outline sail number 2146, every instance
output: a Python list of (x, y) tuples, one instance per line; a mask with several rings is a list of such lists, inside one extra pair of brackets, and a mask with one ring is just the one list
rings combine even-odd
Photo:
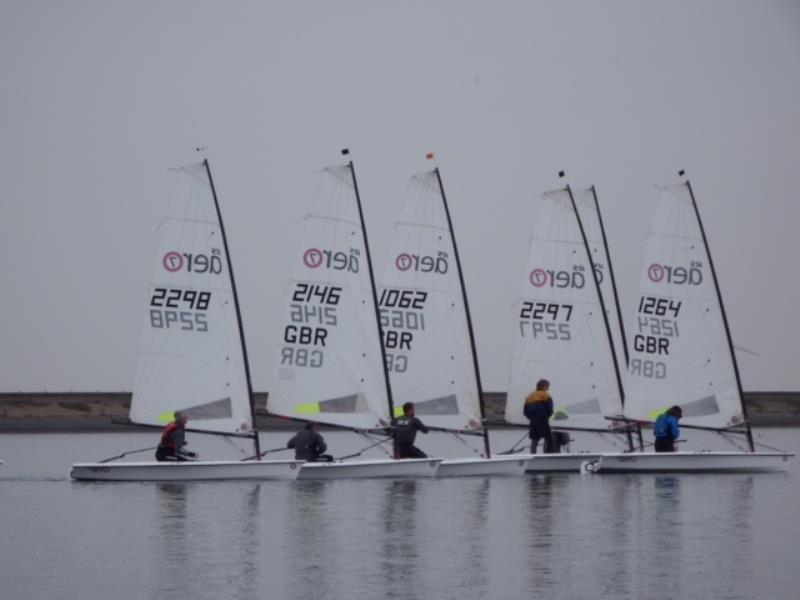
[(319, 368), (323, 366), (326, 343), (330, 331), (338, 326), (337, 308), (343, 291), (342, 287), (302, 282), (298, 282), (292, 292), (289, 317), (291, 322), (285, 325), (283, 339), (284, 345), (281, 349), (281, 366), (289, 366)]

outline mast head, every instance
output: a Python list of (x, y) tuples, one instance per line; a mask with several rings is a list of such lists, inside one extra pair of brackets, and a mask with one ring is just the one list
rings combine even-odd
[(685, 171), (686, 170), (682, 169), (680, 171), (679, 169), (678, 175), (682, 177), (685, 176)]
[(350, 152), (349, 149), (350, 148), (345, 148), (341, 149), (341, 155), (344, 156), (348, 156)]
[(565, 172), (564, 170), (560, 170), (558, 173), (558, 177), (561, 178), (565, 177)]

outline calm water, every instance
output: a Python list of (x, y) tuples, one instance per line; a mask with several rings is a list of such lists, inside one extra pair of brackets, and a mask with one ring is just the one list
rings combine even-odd
[[(94, 460), (154, 443), (154, 434), (0, 435), (0, 556), (0, 597), (4, 600), (58, 598), (103, 599), (200, 599), (477, 598), (658, 598), (796, 599), (800, 594), (800, 563), (797, 550), (800, 528), (796, 508), (800, 492), (800, 465), (795, 458), (787, 474), (639, 476), (564, 475), (420, 481), (361, 481), (155, 484), (147, 483), (73, 483), (66, 478), (71, 462)], [(215, 439), (190, 437), (191, 445), (208, 459), (238, 456), (236, 450)], [(762, 440), (788, 450), (800, 451), (800, 430), (768, 430)], [(366, 445), (348, 433), (327, 433), (326, 438), (338, 455)], [(427, 436), (419, 445), (448, 454), (458, 453), (449, 443)], [(283, 446), (288, 435), (271, 433), (262, 436), (264, 448)], [(505, 432), (494, 439), (498, 450), (515, 442), (519, 435)]]

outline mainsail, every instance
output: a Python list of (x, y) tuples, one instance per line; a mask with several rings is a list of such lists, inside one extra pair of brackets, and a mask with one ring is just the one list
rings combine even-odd
[(404, 402), (414, 401), (417, 416), (422, 417), (426, 425), (449, 429), (466, 430), (482, 428), (481, 409), (476, 371), (468, 329), (467, 316), (454, 242), (446, 213), (438, 172), (434, 170), (412, 176), (406, 201), (399, 221), (395, 223), (392, 249), (379, 296), (379, 302), (388, 366), (390, 373), (395, 407), (398, 414)]
[(284, 292), (285, 313), (278, 346), (277, 375), (268, 400), (268, 411), (273, 414), (354, 428), (372, 428), (390, 423), (381, 348), (366, 253), (365, 238), (360, 219), (351, 164), (326, 168), (321, 173), (321, 187), (314, 206), (303, 222), (302, 244), (292, 257), (294, 274)]
[(177, 192), (172, 194), (159, 228), (160, 243), (146, 300), (144, 331), (130, 411), (130, 419), (137, 424), (163, 425), (174, 419), (174, 411), (181, 410), (188, 415), (192, 429), (238, 434), (251, 433), (253, 429), (251, 406), (243, 347), (226, 247), (209, 174), (206, 163), (199, 163), (175, 170)]
[(679, 404), (683, 411), (682, 424), (715, 428), (724, 428), (742, 424), (744, 419), (740, 388), (710, 259), (688, 182), (662, 187), (646, 245), (644, 263), (635, 315), (628, 328), (630, 356), (625, 413), (631, 419), (651, 421), (671, 405)]
[(592, 279), (592, 268), (568, 188), (545, 193), (542, 198), (529, 246), (528, 262), (521, 294), (514, 306), (515, 332), (505, 418), (510, 423), (527, 424), (523, 409), (525, 399), (534, 389), (538, 379), (549, 379), (557, 411), (550, 425), (581, 429), (612, 429), (613, 423), (605, 418), (622, 415), (621, 396), (611, 351), (607, 328), (597, 287)]

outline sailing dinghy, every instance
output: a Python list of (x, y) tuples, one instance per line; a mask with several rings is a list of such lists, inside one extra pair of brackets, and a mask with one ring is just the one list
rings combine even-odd
[(260, 460), (259, 440), (254, 416), (250, 375), (238, 301), (225, 233), (208, 161), (175, 170), (181, 192), (171, 199), (175, 204), (159, 225), (160, 244), (148, 293), (143, 338), (129, 415), (131, 423), (160, 428), (174, 419), (174, 411), (180, 410), (189, 417), (189, 430), (253, 440), (255, 456), (243, 461), (125, 462), (78, 463), (72, 466), (71, 477), (77, 480), (112, 481), (167, 481), (249, 479), (296, 479), (303, 461), (287, 460)]
[[(313, 209), (305, 218), (301, 249), (294, 256), (294, 274), (284, 293), (286, 310), (278, 355), (277, 376), (268, 400), (268, 412), (275, 415), (325, 424), (358, 431), (371, 439), (383, 435), (390, 422), (392, 395), (385, 365), (372, 265), (353, 163), (322, 170), (320, 193)], [(304, 463), (299, 479), (399, 477), (435, 477), (441, 459), (398, 460), (388, 458)]]
[(745, 436), (747, 451), (604, 454), (583, 464), (582, 469), (587, 472), (683, 472), (784, 471), (792, 454), (778, 451), (756, 451), (744, 404), (740, 376), (718, 282), (705, 233), (690, 183), (686, 181), (662, 188), (648, 238), (636, 312), (629, 338), (631, 353), (626, 389), (625, 417), (634, 421), (651, 423), (672, 404), (679, 404), (684, 414), (679, 426), (685, 430), (697, 429), (713, 431), (730, 440), (734, 435)]
[(526, 456), (492, 456), (488, 432), (484, 425), (484, 411), (478, 361), (462, 270), (448, 206), (438, 167), (412, 177), (407, 201), (400, 219), (394, 226), (393, 246), (380, 295), (381, 321), (395, 403), (398, 407), (408, 401), (414, 402), (416, 415), (429, 427), (462, 435), (481, 436), (483, 453), (477, 456), (442, 460), (436, 477), (503, 475), (523, 475), (527, 461)]
[[(544, 193), (542, 197), (529, 246), (528, 261), (520, 297), (514, 306), (515, 332), (505, 416), (507, 423), (526, 426), (529, 422), (523, 413), (524, 401), (540, 378), (550, 381), (555, 403), (555, 413), (551, 420), (551, 427), (556, 430), (595, 432), (599, 434), (627, 434), (614, 419), (621, 418), (623, 391), (609, 317), (616, 312), (606, 305), (604, 298), (614, 299), (614, 291), (602, 292), (602, 286), (610, 286), (613, 280), (605, 272), (610, 265), (595, 200), (585, 191), (579, 193), (579, 203), (574, 199), (570, 187)], [(527, 468), (527, 472), (574, 471), (586, 460), (597, 458), (599, 453), (574, 453), (533, 454)], [(581, 216), (590, 216), (586, 229)], [(592, 255), (601, 257), (596, 263)]]

